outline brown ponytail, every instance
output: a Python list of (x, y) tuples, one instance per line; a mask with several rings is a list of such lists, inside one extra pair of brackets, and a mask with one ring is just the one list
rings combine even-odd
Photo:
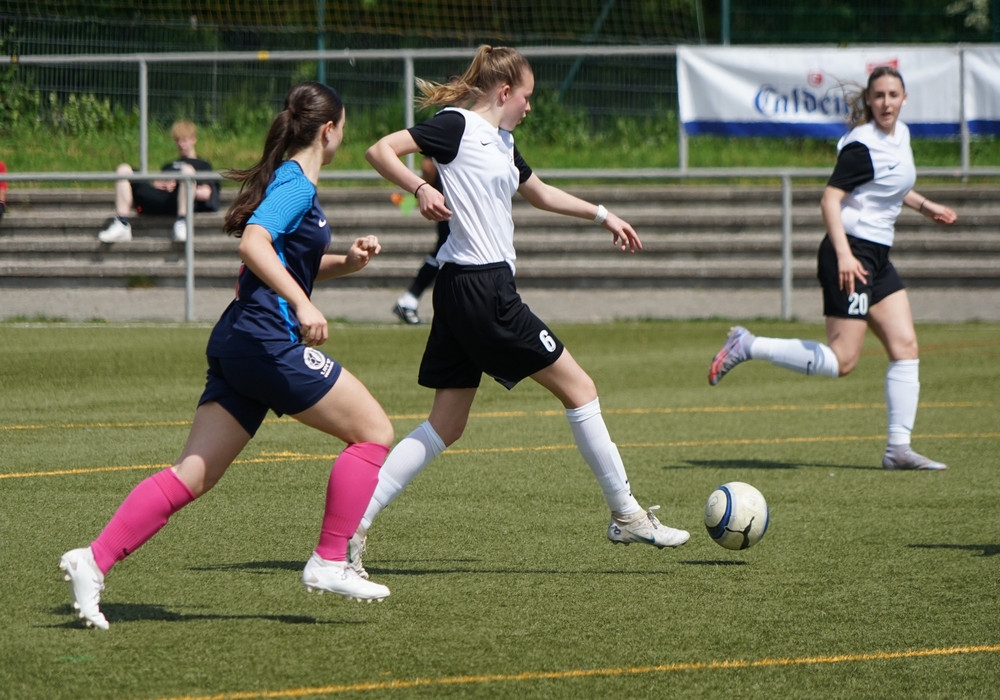
[(240, 238), (247, 222), (264, 197), (265, 192), (276, 170), (287, 157), (291, 157), (311, 144), (322, 126), (328, 122), (340, 123), (345, 106), (335, 90), (319, 82), (307, 81), (293, 86), (286, 96), (283, 110), (273, 120), (266, 137), (262, 156), (255, 165), (245, 170), (232, 169), (223, 173), (226, 178), (242, 183), (239, 193), (227, 212), (223, 228), (226, 233)]
[(441, 105), (468, 106), (497, 86), (506, 84), (516, 87), (522, 82), (526, 71), (530, 71), (530, 66), (526, 58), (515, 49), (508, 47), (494, 47), (482, 44), (463, 75), (444, 84), (435, 83), (417, 78), (416, 84), (423, 96), (416, 101), (419, 108)]

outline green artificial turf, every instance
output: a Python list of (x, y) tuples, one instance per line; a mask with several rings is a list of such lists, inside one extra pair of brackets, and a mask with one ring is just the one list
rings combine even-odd
[[(739, 367), (714, 388), (704, 378), (729, 324), (713, 321), (555, 325), (555, 330), (598, 384), (606, 422), (625, 462), (634, 494), (645, 505), (661, 504), (660, 520), (692, 531), (691, 541), (679, 550), (615, 546), (606, 541), (607, 512), (598, 487), (575, 448), (560, 403), (530, 380), (510, 392), (485, 379), (465, 436), (426, 470), (373, 524), (365, 562), (373, 579), (391, 587), (391, 598), (371, 606), (304, 592), (300, 572), (317, 539), (329, 464), (343, 444), (291, 420), (271, 417), (216, 488), (177, 514), (157, 536), (110, 572), (101, 603), (111, 630), (87, 630), (71, 613), (69, 589), (55, 566), (62, 551), (90, 543), (132, 487), (178, 455), (203, 384), (207, 326), (0, 324), (0, 523), (4, 584), (0, 589), (0, 698), (543, 697), (951, 698), (992, 696), (1000, 685), (1000, 532), (997, 528), (1000, 326), (993, 324), (920, 325), (922, 394), (913, 447), (950, 465), (941, 473), (885, 472), (879, 466), (885, 438), (884, 353), (872, 337), (854, 374), (837, 380), (801, 376), (757, 361)], [(382, 402), (401, 438), (426, 417), (432, 394), (414, 381), (427, 327), (336, 325), (325, 349), (364, 381)], [(770, 502), (771, 528), (755, 548), (734, 553), (711, 542), (702, 523), (704, 502), (717, 485), (734, 479), (756, 485)], [(750, 326), (758, 334), (822, 338), (821, 325), (761, 321)]]

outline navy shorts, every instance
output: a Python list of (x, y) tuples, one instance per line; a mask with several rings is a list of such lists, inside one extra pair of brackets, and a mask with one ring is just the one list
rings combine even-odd
[(341, 365), (321, 351), (301, 344), (294, 344), (278, 354), (247, 357), (208, 357), (209, 364), (206, 386), (198, 405), (211, 401), (217, 402), (231, 414), (251, 436), (255, 434), (270, 408), (278, 415), (299, 413), (315, 405), (335, 384), (342, 370)]
[(420, 367), (418, 381), (421, 386), (438, 389), (478, 387), (484, 372), (509, 389), (525, 378), (551, 365), (561, 356), (564, 346), (544, 322), (539, 319), (522, 300), (517, 291), (512, 271), (505, 262), (482, 266), (444, 265), (438, 274), (433, 291), (433, 321)]
[(865, 282), (855, 281), (854, 293), (849, 295), (839, 287), (839, 276), (836, 252), (827, 234), (820, 245), (817, 262), (817, 275), (823, 290), (824, 316), (867, 320), (870, 308), (892, 294), (906, 288), (889, 258), (890, 247), (851, 236), (847, 237), (853, 254), (861, 263), (868, 274)]

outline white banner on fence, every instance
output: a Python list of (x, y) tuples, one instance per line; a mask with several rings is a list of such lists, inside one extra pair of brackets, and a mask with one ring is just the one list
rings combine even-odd
[[(852, 48), (679, 47), (677, 53), (678, 86), (681, 121), (687, 134), (717, 134), (747, 136), (806, 136), (836, 138), (844, 133), (848, 109), (845, 92), (866, 84), (868, 74), (878, 65), (889, 64), (901, 72), (909, 95), (901, 116), (915, 136), (953, 136), (959, 134), (961, 115), (960, 52), (958, 47), (896, 47)], [(974, 54), (983, 67), (977, 69), (979, 91), (992, 82), (991, 94), (976, 98), (966, 93), (966, 110), (972, 106), (984, 126), (1000, 118), (997, 90), (999, 50)]]
[(968, 47), (963, 50), (965, 75), (965, 111), (970, 133), (989, 134), (1000, 134), (1000, 46)]

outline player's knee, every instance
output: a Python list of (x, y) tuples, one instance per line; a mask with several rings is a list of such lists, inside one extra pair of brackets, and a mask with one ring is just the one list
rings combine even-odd
[(394, 438), (394, 430), (391, 422), (383, 411), (378, 411), (379, 415), (370, 414), (362, 421), (357, 421), (350, 427), (337, 436), (349, 443), (370, 443), (382, 445), (390, 449), (393, 444)]
[(843, 377), (847, 375), (855, 369), (858, 363), (858, 357), (842, 358), (838, 358), (838, 377)]
[(919, 348), (917, 340), (915, 336), (899, 342), (894, 343), (889, 351), (891, 361), (906, 360), (915, 360), (919, 358)]
[(441, 426), (433, 426), (435, 431), (443, 443), (448, 447), (458, 441), (464, 432), (467, 422), (466, 420), (449, 422), (445, 425)]
[(586, 372), (582, 372), (580, 376), (566, 392), (568, 401), (564, 401), (564, 405), (568, 408), (582, 406), (590, 403), (597, 399), (598, 395), (596, 385), (592, 379)]
[(132, 174), (134, 172), (132, 167), (126, 163), (122, 163), (117, 167), (116, 172), (117, 174), (124, 175)]
[(384, 416), (384, 420), (372, 426), (370, 439), (366, 442), (373, 442), (384, 446), (388, 448), (392, 447), (394, 440), (394, 429), (388, 417)]

